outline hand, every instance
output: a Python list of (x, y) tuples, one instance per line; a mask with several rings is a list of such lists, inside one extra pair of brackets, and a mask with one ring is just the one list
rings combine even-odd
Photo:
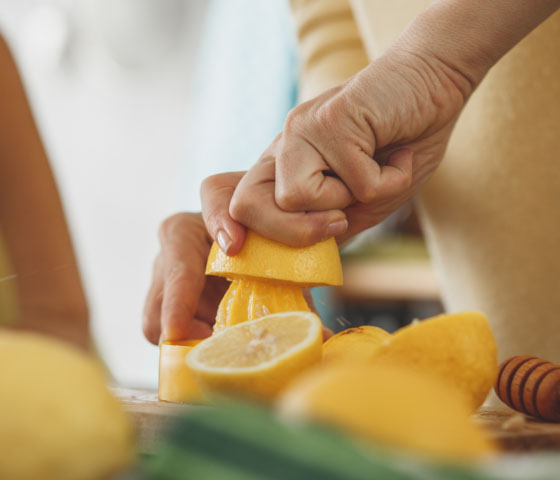
[(152, 283), (145, 302), (143, 328), (144, 334), (149, 341), (157, 345), (160, 340), (182, 340), (192, 338), (204, 338), (211, 335), (218, 305), (229, 284), (223, 277), (205, 276), (205, 266), (212, 240), (205, 227), (201, 214), (181, 213), (170, 217), (163, 222), (159, 232), (161, 247), (154, 264)]
[[(201, 192), (203, 214), (180, 213), (167, 218), (161, 225), (159, 233), (161, 245), (161, 250), (155, 260), (152, 282), (146, 301), (143, 326), (144, 334), (149, 341), (157, 345), (161, 340), (183, 340), (191, 338), (203, 338), (211, 336), (218, 306), (228, 287), (228, 281), (221, 277), (205, 276), (206, 261), (214, 238), (225, 252), (231, 255), (238, 253), (242, 246), (245, 238), (245, 228), (230, 218), (228, 210), (233, 192), (245, 172), (234, 172), (209, 177), (202, 183)], [(308, 290), (303, 292), (311, 310), (315, 310), (311, 296)], [(323, 335), (325, 339), (333, 334), (330, 330), (323, 326)]]
[[(378, 223), (412, 197), (440, 163), (453, 127), (469, 93), (468, 84), (433, 58), (426, 59), (395, 48), (341, 86), (328, 91), (316, 98), (297, 107), (289, 114), (283, 131), (239, 184), (232, 199), (230, 210), (232, 218), (267, 237), (295, 246), (309, 245), (329, 236), (338, 236), (341, 241)], [(345, 216), (348, 223), (346, 230), (344, 221)]]
[[(201, 194), (204, 214), (182, 213), (171, 216), (161, 224), (160, 233), (161, 250), (155, 260), (152, 283), (145, 303), (143, 329), (146, 337), (150, 342), (157, 344), (162, 340), (182, 340), (190, 338), (204, 338), (211, 335), (218, 305), (228, 287), (228, 281), (221, 277), (205, 276), (206, 262), (213, 238), (220, 243), (223, 250), (230, 255), (238, 253), (242, 246), (245, 235), (245, 228), (229, 217), (228, 210), (233, 191), (244, 173), (243, 172), (217, 175), (209, 178), (202, 183)], [(309, 292), (305, 291), (305, 295), (311, 308), (314, 309)], [(332, 334), (329, 329), (323, 328), (324, 339)]]

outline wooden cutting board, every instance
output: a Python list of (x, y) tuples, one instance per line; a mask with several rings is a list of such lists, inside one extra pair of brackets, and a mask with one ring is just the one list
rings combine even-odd
[[(509, 409), (498, 409), (482, 408), (475, 415), (475, 421), (485, 427), (490, 434), (506, 451), (517, 452), (552, 450), (560, 453), (560, 423), (546, 423), (527, 418)], [(156, 391), (149, 390), (118, 388), (112, 388), (113, 392), (121, 402), (127, 411), (131, 414), (137, 430), (141, 453), (148, 453), (153, 451), (154, 445), (163, 434), (176, 415), (186, 412), (194, 408), (209, 408), (202, 406), (184, 405), (158, 401)]]

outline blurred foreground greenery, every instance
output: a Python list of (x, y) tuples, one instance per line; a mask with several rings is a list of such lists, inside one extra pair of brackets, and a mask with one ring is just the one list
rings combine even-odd
[(154, 453), (142, 459), (136, 475), (148, 480), (375, 480), (560, 480), (560, 455), (507, 455), (475, 464), (463, 465), (442, 464), (401, 452), (397, 452), (363, 443), (340, 432), (323, 426), (301, 423), (279, 418), (271, 411), (259, 406), (241, 403), (196, 409), (184, 417), (178, 419)]

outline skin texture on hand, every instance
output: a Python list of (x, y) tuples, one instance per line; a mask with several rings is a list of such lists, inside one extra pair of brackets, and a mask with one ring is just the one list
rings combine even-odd
[(465, 102), (465, 92), (440, 65), (396, 49), (373, 63), (342, 86), (334, 88), (294, 109), (288, 117), (283, 131), (250, 171), (241, 180), (235, 191), (230, 207), (232, 218), (267, 237), (295, 246), (309, 245), (332, 235), (342, 241), (378, 223), (408, 200), (429, 177), (441, 161), (453, 126)]
[(435, 170), (441, 161), (454, 125), (466, 101), (491, 66), (521, 39), (559, 7), (560, 0), (541, 0), (534, 2), (442, 0), (434, 3), (414, 20), (386, 53), (343, 84), (293, 109), (288, 116), (282, 132), (238, 185), (230, 206), (231, 218), (265, 236), (293, 246), (309, 245), (329, 236), (335, 236), (342, 241), (378, 223), (412, 197)]

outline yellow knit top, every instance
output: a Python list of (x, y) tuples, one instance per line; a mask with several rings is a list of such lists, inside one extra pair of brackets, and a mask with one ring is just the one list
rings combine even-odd
[[(560, 344), (558, 279), (560, 274), (560, 133), (560, 12), (557, 12), (526, 37), (494, 66), (468, 102), (455, 128), (444, 161), (418, 197), (419, 211), (433, 261), (439, 275), (447, 311), (480, 310), (488, 315), (497, 338), (501, 359), (518, 354), (539, 355), (556, 362), (560, 362)], [(432, 2), (426, 0), (291, 0), (302, 54), (302, 74), (303, 98), (310, 98), (362, 69), (364, 56), (372, 60), (383, 53), (407, 24)]]

